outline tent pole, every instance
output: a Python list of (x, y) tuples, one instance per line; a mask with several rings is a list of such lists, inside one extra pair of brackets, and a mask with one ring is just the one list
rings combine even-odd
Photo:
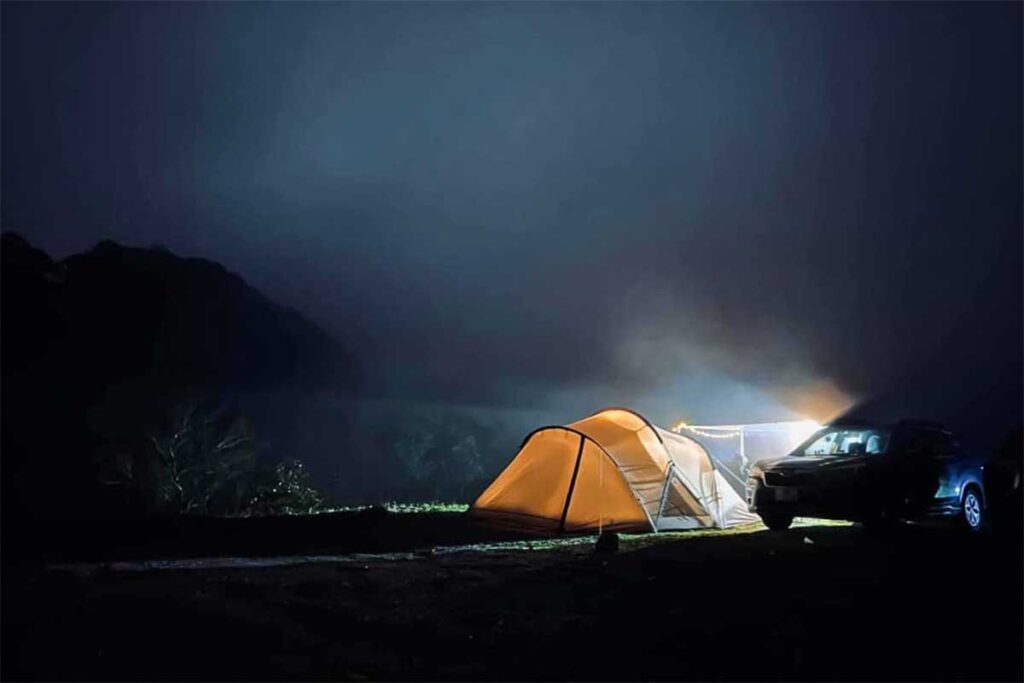
[(657, 531), (657, 525), (660, 521), (665, 503), (666, 503), (669, 487), (673, 474), (674, 466), (674, 462), (670, 462), (668, 469), (666, 471), (665, 483), (661, 497), (657, 514), (655, 518), (655, 531)]
[(567, 516), (572, 496), (576, 482), (581, 462), (585, 441), (585, 436), (581, 435), (580, 442), (573, 472), (569, 487), (567, 493), (562, 513), (559, 528), (559, 533), (564, 533)]

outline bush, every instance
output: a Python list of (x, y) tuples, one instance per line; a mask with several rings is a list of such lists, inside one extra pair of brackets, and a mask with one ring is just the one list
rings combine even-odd
[(324, 497), (313, 485), (301, 462), (288, 460), (275, 464), (263, 464), (257, 457), (258, 442), (248, 419), (240, 413), (224, 410), (211, 403), (192, 400), (183, 403), (174, 409), (162, 429), (155, 430), (145, 442), (106, 450), (101, 455), (101, 483), (120, 489), (122, 499), (135, 501), (142, 511), (170, 514), (241, 515), (308, 514), (322, 508)]
[(258, 515), (295, 515), (312, 514), (324, 508), (324, 497), (312, 484), (308, 473), (300, 461), (288, 460), (277, 465), (272, 471), (272, 476), (262, 479), (254, 488), (254, 494), (248, 501), (243, 514)]

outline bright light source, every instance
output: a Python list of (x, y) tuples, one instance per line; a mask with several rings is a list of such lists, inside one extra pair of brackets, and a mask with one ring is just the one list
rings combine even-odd
[(790, 435), (796, 443), (801, 443), (817, 431), (823, 426), (814, 420), (803, 420), (789, 423), (787, 428)]

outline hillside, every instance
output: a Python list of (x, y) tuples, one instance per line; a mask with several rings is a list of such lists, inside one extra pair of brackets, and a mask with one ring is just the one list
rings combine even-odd
[(2, 366), (4, 505), (56, 513), (94, 494), (89, 489), (95, 478), (92, 454), (106, 444), (143, 438), (178, 401), (197, 397), (222, 399), (243, 393), (328, 390), (348, 393), (355, 387), (358, 372), (350, 354), (322, 330), (294, 310), (275, 304), (215, 261), (177, 256), (164, 249), (129, 248), (105, 240), (89, 251), (57, 262), (13, 233), (4, 233), (0, 250), (3, 324)]

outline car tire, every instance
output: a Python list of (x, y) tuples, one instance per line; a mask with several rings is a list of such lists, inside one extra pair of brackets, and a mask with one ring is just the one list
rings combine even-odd
[(767, 528), (772, 531), (786, 531), (791, 525), (794, 518), (792, 515), (779, 515), (774, 514), (770, 515), (761, 515), (762, 521)]
[(981, 532), (984, 528), (987, 520), (984, 504), (979, 490), (975, 486), (970, 486), (965, 490), (961, 506), (961, 519), (965, 528), (972, 533), (976, 533)]

